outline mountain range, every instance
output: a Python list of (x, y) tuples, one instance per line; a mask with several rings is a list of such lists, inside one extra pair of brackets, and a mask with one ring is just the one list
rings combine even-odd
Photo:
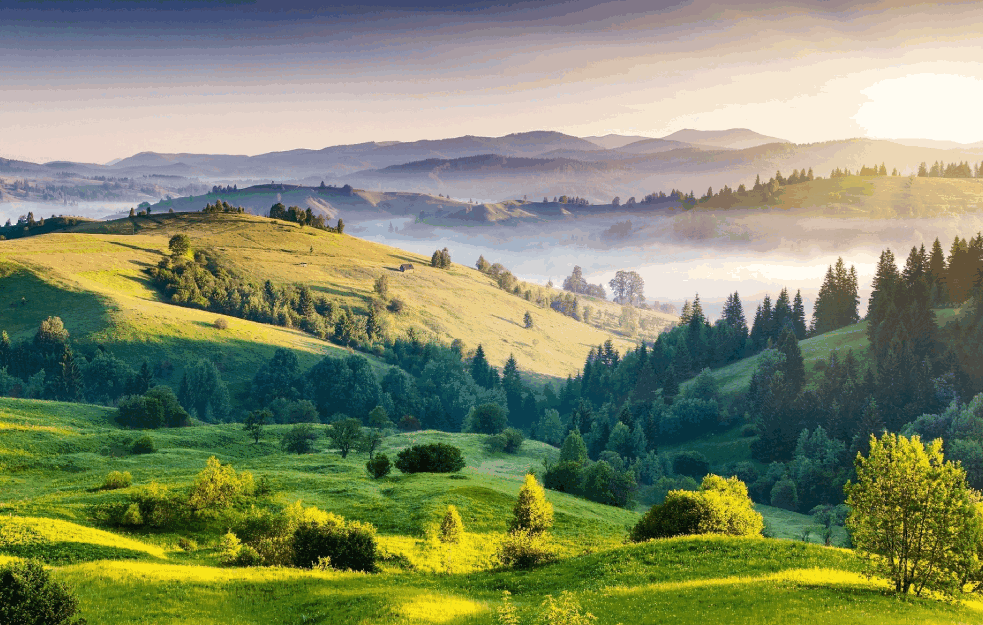
[(757, 175), (766, 180), (779, 171), (812, 168), (817, 176), (827, 176), (834, 168), (856, 169), (881, 163), (904, 174), (913, 174), (921, 162), (974, 162), (983, 158), (983, 144), (963, 144), (912, 139), (890, 140), (850, 139), (800, 145), (745, 129), (706, 131), (685, 129), (660, 138), (614, 134), (582, 138), (551, 131), (522, 132), (501, 137), (468, 136), (407, 142), (385, 141), (246, 155), (143, 152), (105, 164), (56, 161), (42, 164), (0, 159), (0, 177), (31, 178), (58, 177), (153, 179), (159, 184), (186, 187), (189, 182), (244, 186), (273, 182), (312, 186), (322, 182), (339, 187), (346, 184), (371, 190), (398, 190), (489, 202), (523, 198), (534, 199), (563, 195), (582, 197), (593, 203), (606, 203), (616, 196), (641, 198), (650, 193), (675, 189), (702, 194), (707, 186), (714, 188), (753, 183)]

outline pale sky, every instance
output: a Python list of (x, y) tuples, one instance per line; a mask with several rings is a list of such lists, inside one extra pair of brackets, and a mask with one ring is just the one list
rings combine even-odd
[(983, 140), (983, 116), (978, 112), (983, 93), (983, 4), (819, 1), (773, 3), (617, 1), (515, 2), (504, 8), (488, 2), (359, 3), (358, 9), (327, 7), (312, 10), (293, 2), (82, 2), (25, 3), (0, 1), (0, 157), (35, 161), (66, 160), (102, 162), (144, 151), (250, 154), (369, 141), (433, 139), (470, 134), (495, 136), (544, 128), (581, 136), (615, 133), (662, 136), (683, 128), (714, 129), (741, 127), (800, 143), (855, 137), (938, 139), (969, 143)]

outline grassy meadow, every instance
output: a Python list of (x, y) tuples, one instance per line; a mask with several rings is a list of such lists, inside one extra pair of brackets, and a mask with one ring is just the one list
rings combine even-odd
[[(809, 516), (761, 507), (775, 538), (686, 537), (626, 545), (627, 529), (638, 520), (640, 512), (613, 508), (547, 490), (556, 512), (554, 535), (561, 557), (557, 563), (522, 572), (500, 571), (491, 557), (503, 535), (523, 474), (556, 449), (528, 440), (516, 456), (487, 452), (483, 436), (424, 432), (388, 436), (382, 448), (385, 454), (417, 442), (445, 441), (462, 448), (468, 466), (458, 474), (398, 474), (372, 481), (364, 470), (365, 454), (355, 453), (344, 459), (321, 438), (316, 453), (297, 456), (280, 451), (276, 438), (286, 426), (270, 426), (256, 445), (237, 424), (151, 431), (157, 452), (131, 456), (127, 442), (144, 433), (120, 430), (112, 422), (113, 411), (102, 407), (2, 398), (0, 406), (0, 558), (41, 557), (80, 597), (82, 614), (92, 623), (213, 623), (494, 624), (506, 590), (523, 623), (535, 623), (544, 599), (567, 591), (602, 624), (631, 623), (972, 623), (983, 619), (983, 603), (973, 600), (950, 604), (929, 598), (897, 600), (882, 580), (864, 578), (853, 552), (794, 540), (809, 523)], [(223, 527), (204, 526), (191, 531), (113, 530), (96, 526), (87, 512), (92, 505), (117, 499), (154, 481), (174, 489), (187, 488), (210, 455), (273, 481), (280, 503), (298, 501), (376, 525), (382, 560), (380, 573), (368, 574), (269, 567), (231, 568), (218, 566), (217, 547)], [(452, 552), (428, 539), (428, 530), (450, 503), (459, 507), (467, 533), (461, 547)], [(113, 492), (98, 489), (109, 471), (130, 471), (134, 485)]]

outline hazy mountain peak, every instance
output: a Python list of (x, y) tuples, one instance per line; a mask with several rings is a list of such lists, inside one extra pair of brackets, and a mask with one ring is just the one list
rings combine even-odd
[(684, 129), (661, 138), (694, 144), (731, 149), (745, 149), (771, 143), (788, 143), (787, 140), (764, 135), (745, 128), (735, 128), (731, 129), (710, 131), (691, 129)]

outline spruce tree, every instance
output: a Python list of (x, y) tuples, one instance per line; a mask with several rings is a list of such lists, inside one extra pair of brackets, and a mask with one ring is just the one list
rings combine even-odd
[(803, 301), (800, 290), (798, 289), (793, 302), (792, 325), (797, 339), (802, 340), (805, 338), (807, 333), (806, 318)]

